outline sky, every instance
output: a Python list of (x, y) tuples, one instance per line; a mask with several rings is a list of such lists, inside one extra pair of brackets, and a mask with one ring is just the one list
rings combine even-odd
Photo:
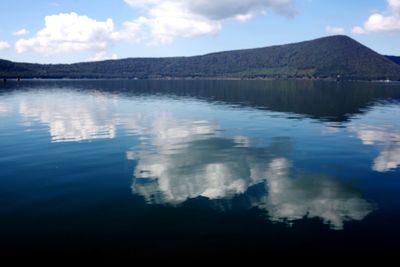
[(400, 0), (34, 0), (1, 0), (2, 6), (0, 20), (0, 58), (20, 62), (57, 63), (68, 63), (132, 57), (156, 57), (200, 55), (212, 52), (259, 47), (297, 42), (337, 34), (345, 34), (382, 54), (400, 55)]

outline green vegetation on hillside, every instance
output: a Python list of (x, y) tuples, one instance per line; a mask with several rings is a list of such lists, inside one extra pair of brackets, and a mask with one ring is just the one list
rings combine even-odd
[(397, 64), (400, 65), (400, 56), (387, 56), (385, 57)]
[(309, 41), (292, 44), (252, 49), (239, 50), (215, 53), (200, 56), (186, 57), (154, 58), (135, 58), (71, 64), (41, 64), (15, 63), (10, 61), (0, 60), (0, 77), (43, 78), (119, 78), (158, 79), (181, 78), (246, 78), (250, 79), (265, 78), (336, 78), (338, 74), (343, 79), (376, 80), (385, 79), (400, 80), (400, 67), (391, 60), (377, 53), (346, 36), (332, 36)]

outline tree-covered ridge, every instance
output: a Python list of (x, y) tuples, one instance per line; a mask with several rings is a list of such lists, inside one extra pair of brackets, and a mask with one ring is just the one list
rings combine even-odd
[(191, 78), (246, 78), (250, 79), (257, 78), (336, 78), (338, 74), (343, 79), (375, 80), (382, 79), (400, 80), (400, 66), (386, 57), (379, 54), (346, 36), (331, 36), (314, 40), (291, 44), (252, 49), (229, 51), (189, 57), (149, 58), (134, 58), (70, 64), (43, 64), (15, 63), (10, 61), (0, 60), (0, 76), (4, 77), (39, 78), (136, 78), (140, 79)]
[(400, 56), (386, 56), (388, 59), (399, 65), (400, 65)]

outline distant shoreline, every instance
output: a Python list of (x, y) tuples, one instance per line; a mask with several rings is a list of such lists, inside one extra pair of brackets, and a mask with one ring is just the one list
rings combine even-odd
[(374, 51), (347, 36), (340, 35), (327, 37), (296, 43), (268, 47), (220, 52), (197, 56), (183, 57), (149, 58), (132, 58), (68, 64), (46, 64), (20, 63), (0, 59), (0, 79), (4, 78), (8, 79), (17, 78), (25, 79), (29, 78), (54, 79), (103, 79), (178, 80), (313, 80), (346, 81), (350, 80), (363, 81), (400, 81), (400, 65), (395, 62), (396, 58), (389, 58)]
[(0, 83), (12, 82), (33, 81), (99, 81), (103, 80), (116, 81), (120, 80), (127, 81), (316, 81), (339, 82), (362, 82), (385, 83), (400, 83), (400, 81), (384, 80), (378, 80), (356, 79), (345, 79), (323, 78), (269, 78), (259, 77), (255, 78), (223, 77), (198, 77), (194, 78), (186, 77), (175, 77), (153, 78), (122, 78), (124, 77), (116, 78), (18, 78), (12, 77), (14, 78), (4, 78), (7, 80)]

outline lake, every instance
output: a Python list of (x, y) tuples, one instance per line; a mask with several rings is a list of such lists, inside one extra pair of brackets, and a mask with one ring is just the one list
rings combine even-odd
[(220, 255), (239, 255), (301, 253), (394, 253), (400, 249), (400, 84), (392, 83), (302, 81), (190, 81), (48, 80), (0, 83), (0, 246), (2, 255), (124, 255), (134, 258), (140, 255), (178, 255), (182, 253), (208, 253)]

